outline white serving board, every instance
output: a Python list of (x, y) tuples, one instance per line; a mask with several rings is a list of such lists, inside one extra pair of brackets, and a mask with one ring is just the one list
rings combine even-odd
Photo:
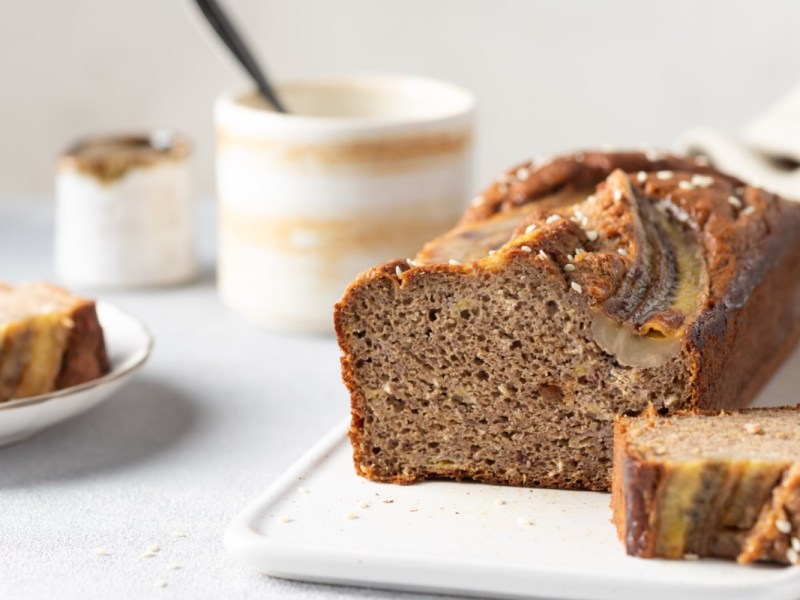
[[(800, 595), (800, 568), (759, 565), (741, 566), (733, 562), (704, 559), (697, 561), (642, 560), (626, 556), (610, 521), (609, 494), (519, 488), (448, 482), (428, 482), (407, 486), (374, 483), (355, 476), (345, 422), (324, 438), (230, 524), (224, 543), (234, 556), (269, 575), (299, 580), (403, 590), (514, 598), (523, 597), (612, 600), (668, 600), (698, 598), (705, 600), (796, 600)], [(800, 382), (800, 352), (795, 352), (758, 398), (759, 405), (796, 403)]]

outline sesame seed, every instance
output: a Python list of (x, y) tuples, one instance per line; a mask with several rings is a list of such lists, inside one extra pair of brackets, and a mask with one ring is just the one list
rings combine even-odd
[(749, 423), (745, 423), (743, 427), (746, 432), (750, 434), (763, 434), (764, 432), (763, 428), (760, 424), (756, 423), (752, 423), (748, 422)]
[(147, 551), (155, 553), (156, 552), (160, 551), (160, 547), (156, 544), (151, 544), (147, 547)]
[(579, 247), (575, 249), (575, 255), (576, 257), (581, 255), (582, 254), (586, 254), (586, 251), (582, 248)]
[(387, 394), (391, 394), (393, 393), (393, 389), (390, 382), (387, 381), (382, 387), (382, 388)]
[(572, 281), (574, 282), (571, 282), (571, 287), (574, 291), (578, 293), (582, 293), (582, 289), (581, 285), (576, 282)]
[(527, 518), (522, 517), (517, 519), (517, 523), (519, 526), (523, 526), (525, 527), (533, 525), (533, 521)]
[(694, 189), (694, 187), (692, 183), (688, 181), (684, 180), (680, 181), (678, 185), (679, 189), (686, 190), (690, 190)]
[(537, 227), (536, 224), (531, 224), (526, 227), (525, 232), (527, 234), (529, 234), (536, 230)]
[(589, 195), (586, 200), (589, 203), (595, 203), (596, 201), (596, 196), (594, 195)]
[(475, 207), (476, 207), (480, 206), (484, 204), (486, 200), (484, 196), (480, 195), (478, 195), (472, 200), (471, 205)]
[(788, 520), (784, 519), (778, 519), (775, 523), (776, 528), (780, 533), (787, 534), (791, 533), (792, 529), (792, 525)]
[(548, 259), (549, 258), (547, 254), (542, 250), (540, 249), (538, 253), (538, 256), (544, 259)]
[(494, 504), (498, 506), (502, 506), (506, 504), (506, 502), (505, 500), (501, 498), (498, 498), (494, 500)]
[(799, 556), (800, 556), (798, 552), (793, 548), (788, 548), (786, 552), (786, 557), (790, 564), (797, 564)]
[(618, 254), (622, 256), (627, 256), (628, 254), (627, 250), (624, 248), (618, 248), (617, 251)]
[(598, 235), (597, 231), (591, 230), (586, 232), (587, 239), (592, 242), (596, 241), (598, 239)]
[(530, 253), (532, 252), (532, 248), (529, 246), (525, 245), (520, 247), (520, 250), (524, 251), (522, 252)]
[(507, 173), (502, 173), (497, 179), (497, 181), (501, 183), (510, 184), (515, 182), (515, 176), (511, 174)]
[(795, 551), (800, 552), (800, 538), (795, 537), (791, 537), (791, 546)]
[(741, 209), (740, 208), (742, 207), (742, 203), (740, 199), (735, 196), (728, 196), (728, 201), (733, 207)]
[(665, 171), (659, 171), (656, 173), (656, 177), (660, 180), (667, 180), (672, 178), (673, 176), (673, 172), (668, 170), (663, 170)]
[(154, 587), (159, 588), (165, 588), (167, 585), (167, 581), (163, 580), (164, 579), (159, 579), (154, 582)]
[(696, 186), (701, 187), (710, 187), (714, 182), (714, 178), (710, 176), (696, 174), (692, 176), (691, 183)]
[(348, 520), (353, 520), (358, 519), (358, 515), (356, 513), (352, 512), (348, 512), (343, 515), (343, 519)]
[(751, 205), (743, 209), (740, 214), (746, 216), (753, 214), (755, 211), (755, 207)]
[(683, 555), (684, 560), (698, 560), (699, 558), (700, 557), (696, 554), (692, 553), (688, 553)]
[(613, 200), (617, 202), (621, 200), (623, 195), (621, 190), (616, 188), (613, 192)]
[(365, 501), (362, 501), (358, 503), (358, 507), (362, 509), (366, 509), (370, 507), (370, 506), (369, 502)]
[(93, 553), (98, 556), (108, 556), (111, 554), (110, 553), (106, 547), (97, 547), (92, 550)]
[(149, 552), (145, 552), (140, 555), (140, 558), (151, 558), (155, 556), (155, 553), (151, 552), (147, 551)]
[(309, 494), (310, 492), (310, 490), (306, 487), (302, 486), (298, 488), (298, 492), (302, 494)]
[(557, 214), (553, 214), (553, 215), (548, 216), (546, 220), (546, 224), (551, 224), (561, 219), (561, 216)]
[(448, 262), (449, 265), (454, 266), (461, 266), (462, 263), (454, 259), (450, 259)]
[(494, 256), (496, 254), (496, 250), (490, 250), (488, 253), (489, 256)]
[(564, 265), (564, 271), (569, 272), (575, 271), (576, 269), (575, 265), (570, 263), (568, 263)]
[(421, 264), (409, 258), (407, 258), (406, 261), (409, 267), (413, 268), (414, 267), (420, 266)]
[(293, 522), (294, 519), (292, 517), (285, 515), (284, 515), (280, 517), (279, 521), (282, 523), (287, 524)]
[(640, 183), (644, 183), (647, 179), (647, 173), (643, 171), (639, 171), (637, 174), (637, 181)]
[(181, 565), (175, 562), (171, 562), (167, 567), (167, 569), (171, 571), (175, 571), (181, 569)]
[(647, 159), (652, 162), (662, 159), (664, 155), (662, 153), (652, 149), (647, 149), (644, 153)]
[(525, 181), (529, 178), (530, 174), (530, 170), (525, 167), (521, 167), (523, 168), (519, 168), (516, 172), (516, 176), (519, 181)]
[(183, 538), (187, 537), (187, 534), (185, 532), (178, 530), (174, 531), (173, 531), (172, 535), (177, 538)]
[(399, 265), (395, 267), (395, 272), (396, 276), (400, 277), (402, 275), (403, 271)]
[(574, 258), (575, 257), (571, 254), (567, 254), (566, 257), (567, 258), (569, 262), (573, 262)]

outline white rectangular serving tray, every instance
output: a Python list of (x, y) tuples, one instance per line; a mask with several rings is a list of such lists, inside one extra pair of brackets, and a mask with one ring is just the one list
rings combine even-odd
[[(374, 483), (358, 477), (354, 471), (345, 422), (328, 434), (275, 483), (232, 521), (224, 539), (231, 554), (268, 575), (299, 580), (400, 590), (514, 598), (524, 597), (599, 600), (668, 600), (698, 598), (705, 600), (795, 600), (800, 597), (800, 568), (762, 565), (740, 566), (733, 562), (706, 559), (693, 561), (642, 560), (626, 556), (610, 521), (609, 494), (520, 488), (449, 482), (428, 482), (407, 486)], [(759, 397), (757, 405), (795, 404), (800, 386), (800, 352), (795, 352)]]

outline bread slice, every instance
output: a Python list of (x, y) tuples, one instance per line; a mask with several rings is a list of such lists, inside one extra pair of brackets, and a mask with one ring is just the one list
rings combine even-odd
[(414, 260), (394, 260), (366, 272), (351, 285), (335, 308), (335, 325), (342, 352), (343, 377), (351, 395), (351, 437), (357, 473), (373, 480), (408, 483), (427, 478), (452, 478), (524, 486), (609, 490), (614, 416), (641, 412), (651, 403), (663, 411), (745, 406), (793, 347), (800, 333), (800, 260), (800, 205), (786, 202), (687, 159), (636, 153), (582, 153), (557, 158), (539, 167), (528, 164), (512, 169), (479, 197), (456, 228), (426, 246)]
[(93, 301), (74, 296), (59, 288), (45, 283), (22, 284), (14, 287), (0, 283), (0, 402), (37, 395), (79, 384), (101, 376), (109, 370), (102, 329), (98, 321)]
[(615, 425), (612, 505), (614, 522), (629, 554), (641, 557), (678, 558), (700, 556), (736, 558), (742, 563), (761, 561), (797, 564), (800, 551), (800, 410), (792, 407), (713, 413), (683, 413), (661, 418), (653, 410), (640, 417), (620, 417)]

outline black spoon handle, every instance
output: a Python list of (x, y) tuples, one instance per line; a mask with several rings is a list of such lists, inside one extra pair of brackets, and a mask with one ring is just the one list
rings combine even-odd
[(232, 24), (216, 0), (195, 0), (202, 13), (225, 44), (255, 81), (259, 90), (266, 100), (270, 102), (278, 112), (284, 113), (288, 112), (280, 100), (239, 33)]

